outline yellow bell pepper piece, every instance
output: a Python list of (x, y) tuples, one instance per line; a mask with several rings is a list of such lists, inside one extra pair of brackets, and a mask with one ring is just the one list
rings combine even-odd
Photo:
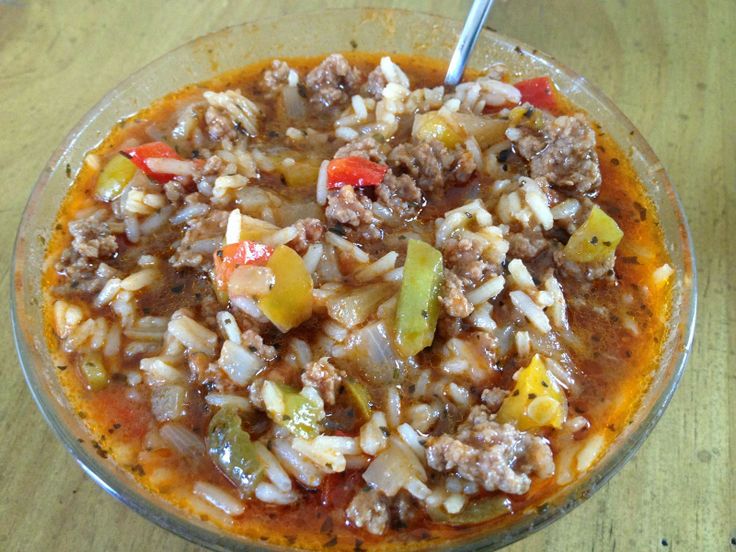
[(457, 124), (448, 120), (437, 112), (428, 112), (428, 113), (416, 116), (414, 134), (416, 138), (422, 141), (430, 141), (434, 139), (439, 141), (444, 144), (447, 148), (452, 149), (465, 140), (465, 134), (462, 128)]
[(583, 263), (601, 262), (613, 255), (624, 234), (615, 221), (598, 206), (594, 206), (588, 218), (571, 236), (564, 249), (565, 256), (574, 262)]
[(285, 333), (310, 318), (312, 313), (312, 299), (313, 281), (300, 256), (292, 249), (282, 244), (275, 249), (266, 266), (272, 270), (275, 278), (275, 283), (271, 290), (260, 299), (258, 304), (264, 315), (281, 331)]
[(115, 154), (108, 162), (99, 176), (96, 187), (96, 195), (100, 200), (108, 202), (112, 201), (119, 196), (138, 170), (135, 164), (126, 157), (121, 154)]
[(289, 187), (296, 188), (307, 188), (316, 186), (319, 172), (319, 162), (307, 159), (305, 160), (297, 160), (292, 164), (289, 165), (281, 164), (279, 169)]
[(517, 429), (526, 430), (549, 426), (556, 428), (560, 428), (564, 420), (564, 414), (563, 405), (565, 400), (563, 393), (549, 376), (543, 361), (539, 355), (535, 355), (528, 366), (522, 369), (518, 374), (518, 378), (514, 389), (504, 400), (497, 414), (496, 420), (502, 423), (516, 422)]

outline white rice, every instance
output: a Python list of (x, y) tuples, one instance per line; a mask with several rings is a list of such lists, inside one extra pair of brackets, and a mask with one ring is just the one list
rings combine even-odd
[(214, 485), (201, 481), (197, 481), (194, 485), (193, 489), (194, 493), (225, 513), (231, 516), (238, 516), (244, 513), (245, 509), (243, 503), (223, 489)]
[(383, 75), (388, 83), (395, 83), (407, 89), (410, 89), (410, 82), (408, 76), (390, 57), (386, 56), (381, 58), (379, 66)]
[(257, 303), (250, 297), (241, 296), (239, 297), (231, 297), (230, 302), (233, 307), (242, 311), (255, 320), (261, 322), (268, 322), (268, 320), (259, 308)]
[(238, 243), (241, 241), (242, 216), (239, 209), (233, 209), (229, 214), (226, 228), (225, 239), (225, 243), (226, 245)]
[(256, 453), (265, 469), (266, 474), (273, 484), (279, 491), (286, 492), (290, 491), (292, 487), (291, 480), (289, 476), (274, 455), (261, 443), (257, 442), (255, 445)]
[(383, 412), (375, 411), (370, 420), (361, 427), (359, 435), (359, 441), (361, 450), (370, 456), (374, 456), (385, 448), (388, 442), (388, 433), (386, 417)]
[(265, 365), (263, 361), (260, 357), (243, 347), (239, 344), (226, 339), (222, 347), (220, 356), (218, 360), (218, 365), (222, 371), (226, 373), (231, 380), (238, 385), (243, 386), (247, 385), (252, 379)]
[(221, 408), (223, 407), (230, 406), (245, 411), (250, 411), (252, 408), (250, 401), (244, 397), (238, 395), (218, 393), (210, 393), (205, 396), (205, 402), (210, 405)]
[(391, 282), (400, 282), (403, 278), (403, 274), (404, 268), (402, 266), (385, 273), (383, 276), (383, 280)]
[(512, 259), (508, 265), (508, 270), (510, 274), (510, 283), (517, 288), (522, 289), (530, 289), (535, 290), (536, 288), (534, 281), (526, 266), (524, 264), (520, 259)]
[(241, 338), (240, 329), (235, 318), (230, 312), (225, 310), (217, 313), (216, 318), (220, 331), (225, 338), (237, 344), (241, 344)]
[(215, 347), (217, 343), (217, 335), (213, 332), (187, 316), (184, 315), (176, 319), (172, 319), (168, 325), (168, 332), (181, 342), (184, 346), (193, 351), (198, 351), (213, 356), (215, 352)]
[(386, 417), (390, 428), (395, 428), (399, 426), (401, 418), (401, 397), (397, 388), (392, 386), (388, 388), (386, 399)]
[(503, 291), (505, 280), (503, 276), (494, 276), (485, 282), (472, 291), (466, 294), (467, 299), (471, 304), (476, 305), (486, 302), (494, 298)]
[(193, 176), (196, 172), (196, 167), (193, 161), (176, 159), (174, 158), (148, 158), (143, 161), (149, 169), (154, 173), (167, 174), (182, 176)]
[(192, 219), (198, 217), (205, 215), (210, 209), (210, 205), (203, 203), (195, 203), (183, 208), (170, 218), (170, 222), (175, 225), (179, 225)]
[(184, 383), (186, 380), (184, 373), (166, 362), (162, 358), (154, 357), (152, 358), (145, 358), (140, 361), (140, 368), (145, 373), (147, 382), (150, 385), (165, 384)]
[(262, 239), (262, 243), (274, 247), (285, 244), (297, 237), (299, 231), (293, 226), (288, 226), (277, 231), (273, 234)]
[(520, 331), (515, 334), (515, 342), (517, 354), (521, 357), (526, 357), (530, 354), (531, 348), (529, 333), (525, 331)]
[(320, 166), (316, 188), (316, 202), (320, 205), (324, 205), (327, 203), (328, 189), (327, 187), (328, 183), (327, 169), (329, 162), (328, 160), (323, 160)]
[(559, 203), (551, 208), (552, 215), (555, 220), (567, 218), (574, 216), (578, 211), (580, 207), (580, 203), (577, 199), (569, 198)]
[(292, 503), (299, 499), (299, 495), (293, 491), (283, 492), (271, 483), (261, 482), (256, 486), (255, 493), (256, 498), (257, 498), (263, 502), (283, 505)]
[(368, 254), (355, 244), (333, 232), (329, 231), (325, 233), (325, 241), (336, 248), (352, 256), (357, 261), (363, 263), (367, 263), (371, 260)]
[(365, 283), (380, 277), (392, 270), (398, 257), (398, 253), (391, 251), (372, 263), (360, 268), (360, 269), (353, 273), (353, 276), (357, 282)]
[(551, 329), (549, 320), (544, 311), (537, 306), (527, 294), (522, 291), (516, 290), (509, 293), (509, 297), (516, 308), (528, 319), (530, 323), (543, 333), (548, 333)]
[(120, 282), (120, 288), (127, 291), (137, 291), (152, 284), (158, 280), (159, 276), (158, 270), (151, 268), (146, 268), (130, 275)]
[(315, 488), (320, 485), (322, 478), (322, 472), (301, 453), (295, 450), (286, 439), (278, 438), (272, 441), (271, 446), (271, 450), (280, 461), (285, 470), (304, 486), (311, 488)]
[(96, 297), (93, 304), (96, 308), (100, 308), (105, 305), (109, 304), (115, 297), (121, 288), (121, 280), (118, 278), (113, 278), (107, 281)]
[(341, 126), (335, 129), (335, 133), (336, 137), (342, 139), (346, 141), (351, 141), (355, 139), (359, 136), (359, 133), (355, 130), (349, 127)]
[(316, 244), (311, 244), (304, 255), (302, 259), (307, 270), (310, 274), (314, 273), (318, 266), (322, 257), (323, 251), (323, 245), (318, 243)]

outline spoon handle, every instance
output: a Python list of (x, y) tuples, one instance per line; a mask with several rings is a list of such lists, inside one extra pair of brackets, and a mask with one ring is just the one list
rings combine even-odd
[(473, 3), (469, 11), (451, 58), (445, 78), (445, 85), (454, 86), (460, 82), (469, 57), (476, 42), (483, 25), (492, 6), (494, 0), (473, 0)]

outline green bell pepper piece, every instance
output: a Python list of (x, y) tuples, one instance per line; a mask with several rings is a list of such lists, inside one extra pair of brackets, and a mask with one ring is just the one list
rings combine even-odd
[(443, 276), (443, 263), (441, 253), (427, 243), (417, 240), (409, 240), (406, 260), (404, 266), (403, 279), (398, 301), (395, 320), (397, 349), (404, 357), (413, 356), (432, 343), (439, 313), (439, 294)]
[(262, 477), (263, 473), (263, 465), (259, 459), (254, 445), (251, 441), (249, 433), (243, 430), (241, 426), (242, 422), (234, 407), (223, 407), (211, 420), (208, 430), (208, 453), (214, 463), (231, 482), (246, 494), (251, 494)]

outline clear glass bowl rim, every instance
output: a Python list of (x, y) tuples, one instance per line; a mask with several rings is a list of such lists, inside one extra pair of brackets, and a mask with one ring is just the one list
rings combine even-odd
[[(25, 292), (21, 271), (27, 246), (26, 223), (31, 216), (34, 200), (41, 196), (52, 174), (65, 169), (62, 161), (79, 136), (117, 97), (118, 93), (141, 74), (163, 62), (173, 53), (190, 47), (199, 41), (215, 39), (220, 34), (250, 25), (314, 16), (314, 11), (245, 22), (216, 31), (190, 41), (162, 55), (126, 78), (100, 100), (67, 135), (49, 160), (34, 186), (23, 212), (13, 249), (13, 272), (10, 280), (11, 318), (14, 338), (25, 380), (39, 409), (58, 437), (91, 479), (111, 495), (148, 520), (192, 542), (214, 550), (285, 550), (283, 548), (259, 542), (247, 541), (194, 518), (175, 508), (154, 500), (153, 494), (119, 474), (111, 462), (100, 458), (88, 443), (81, 443), (62, 418), (61, 406), (44, 389), (40, 367), (32, 359), (32, 337), (25, 331), (23, 317), (26, 312), (18, 308), (19, 295)], [(507, 525), (499, 532), (489, 532), (465, 541), (451, 541), (432, 549), (464, 550), (495, 549), (508, 545), (550, 524), (586, 500), (628, 462), (651, 432), (672, 398), (683, 373), (691, 350), (694, 333), (697, 303), (697, 281), (693, 243), (682, 205), (665, 172), (661, 169), (660, 180), (677, 220), (683, 254), (685, 286), (679, 298), (684, 308), (678, 317), (677, 340), (681, 349), (668, 361), (674, 368), (653, 401), (647, 414), (626, 437), (625, 441), (613, 454), (608, 454), (586, 475), (565, 488), (554, 505), (539, 510), (536, 514), (524, 516)], [(524, 43), (485, 28), (482, 33), (501, 43), (534, 53), (535, 60), (561, 72), (582, 85), (591, 96), (631, 130), (632, 141), (649, 162), (660, 163), (652, 149), (625, 115), (594, 85), (550, 56)], [(333, 8), (319, 13), (362, 14), (369, 12), (381, 15), (394, 13), (423, 18), (447, 29), (456, 29), (460, 23), (453, 19), (420, 11), (384, 8)]]

